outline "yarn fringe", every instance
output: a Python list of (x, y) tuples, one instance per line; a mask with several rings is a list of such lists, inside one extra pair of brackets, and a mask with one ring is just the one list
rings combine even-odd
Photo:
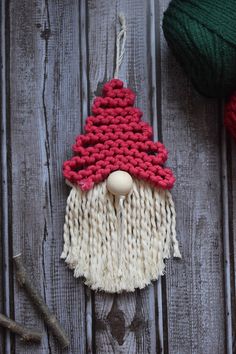
[(153, 280), (164, 274), (165, 264), (164, 260), (172, 255), (176, 257), (181, 257), (176, 237), (175, 224), (176, 215), (173, 201), (170, 192), (166, 190), (157, 189), (140, 180), (134, 180), (133, 190), (122, 202), (122, 244), (120, 243), (119, 218), (120, 207), (113, 196), (107, 191), (106, 182), (95, 185), (92, 190), (85, 192), (78, 187), (73, 186), (67, 201), (64, 229), (64, 248), (61, 256), (73, 271), (75, 277), (84, 277), (86, 284), (95, 290), (103, 290), (111, 293), (125, 291), (133, 291), (137, 288), (143, 288)]

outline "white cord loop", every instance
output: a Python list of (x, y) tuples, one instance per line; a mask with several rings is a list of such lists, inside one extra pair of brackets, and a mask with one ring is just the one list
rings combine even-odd
[(118, 78), (120, 66), (122, 62), (125, 51), (125, 46), (127, 35), (127, 30), (125, 17), (123, 13), (120, 13), (119, 15), (119, 19), (121, 27), (121, 28), (117, 36), (116, 43), (116, 66), (114, 74), (114, 78)]

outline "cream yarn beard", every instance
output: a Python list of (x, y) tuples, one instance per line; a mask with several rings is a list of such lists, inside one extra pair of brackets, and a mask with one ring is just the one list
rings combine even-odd
[(174, 205), (171, 194), (168, 190), (158, 189), (143, 181), (134, 179), (132, 192), (123, 199), (122, 203), (118, 203), (115, 197), (106, 189), (106, 181), (96, 185), (86, 193), (78, 187), (72, 186), (67, 202), (64, 230), (64, 248), (61, 256), (73, 271), (75, 277), (83, 276), (86, 284), (95, 290), (103, 290), (111, 293), (125, 291), (133, 291), (137, 288), (143, 288), (164, 273), (165, 264), (164, 259), (169, 258), (173, 253), (173, 257), (181, 257), (175, 232), (176, 218)]

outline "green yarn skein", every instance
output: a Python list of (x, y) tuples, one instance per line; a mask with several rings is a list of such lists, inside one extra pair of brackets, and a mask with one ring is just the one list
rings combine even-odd
[(166, 39), (169, 46), (198, 91), (208, 97), (223, 97), (228, 95), (236, 89), (236, 0), (172, 0), (168, 8), (164, 14), (163, 23), (163, 31)]

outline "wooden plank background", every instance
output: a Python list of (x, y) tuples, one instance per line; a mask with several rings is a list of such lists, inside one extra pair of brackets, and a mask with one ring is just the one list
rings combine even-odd
[[(1, 142), (2, 152), (1, 203), (2, 241), (0, 247), (0, 259), (2, 264), (4, 256), (22, 252), (26, 265), (46, 302), (57, 315), (70, 336), (71, 346), (64, 353), (72, 354), (89, 353), (110, 353), (228, 354), (236, 352), (235, 334), (236, 314), (235, 294), (236, 228), (235, 214), (236, 194), (236, 181), (235, 144), (225, 135), (222, 125), (222, 102), (203, 98), (195, 91), (168, 49), (161, 30), (163, 12), (168, 5), (168, 0), (70, 0), (62, 1), (40, 0), (5, 1), (1, 11), (2, 60), (1, 73), (2, 119)], [(80, 280), (76, 280), (60, 259), (63, 241), (62, 234), (66, 198), (69, 192), (61, 175), (61, 163), (71, 155), (71, 146), (77, 134), (82, 131), (84, 122), (94, 97), (100, 93), (102, 85), (114, 75), (115, 37), (119, 28), (117, 18), (120, 11), (126, 15), (128, 30), (126, 50), (120, 76), (137, 94), (136, 104), (144, 113), (144, 119), (153, 125), (155, 139), (163, 140), (170, 152), (168, 163), (174, 170), (177, 180), (173, 193), (177, 211), (177, 231), (183, 260), (168, 260), (166, 276), (145, 289), (134, 293), (112, 295), (90, 291)], [(25, 345), (17, 338), (0, 334), (0, 353), (35, 354), (58, 353), (62, 351), (12, 276), (12, 266), (10, 261), (7, 267), (1, 267), (0, 278), (3, 290), (0, 294), (0, 311), (10, 311), (15, 320), (44, 331), (42, 345)], [(7, 175), (8, 184), (2, 179)]]

